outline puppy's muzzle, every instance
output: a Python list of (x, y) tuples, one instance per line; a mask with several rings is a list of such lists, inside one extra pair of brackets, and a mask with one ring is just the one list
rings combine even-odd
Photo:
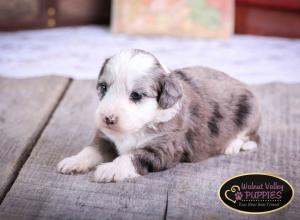
[(118, 120), (118, 117), (117, 117), (113, 115), (108, 115), (110, 116), (104, 116), (103, 121), (105, 124), (109, 126), (117, 124)]

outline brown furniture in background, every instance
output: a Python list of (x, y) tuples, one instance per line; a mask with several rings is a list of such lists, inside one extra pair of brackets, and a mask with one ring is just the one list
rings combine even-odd
[(295, 38), (300, 38), (300, 0), (236, 0), (236, 7), (235, 30), (236, 33), (249, 34), (259, 35), (276, 36)]
[[(0, 0), (0, 31), (5, 31), (25, 29), (42, 28), (61, 26), (93, 24), (110, 24), (111, 4), (112, 0)], [(300, 0), (236, 0), (235, 19), (235, 33), (260, 35), (288, 37), (293, 38), (300, 38)]]
[(110, 14), (111, 0), (0, 0), (0, 30), (4, 31), (24, 29), (44, 28), (49, 27), (74, 25), (93, 24), (109, 24), (110, 18)]

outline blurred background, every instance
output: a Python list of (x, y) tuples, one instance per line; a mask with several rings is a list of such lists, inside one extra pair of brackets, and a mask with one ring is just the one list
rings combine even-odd
[(300, 0), (147, 0), (9, 0), (0, 0), (0, 75), (19, 78), (51, 74), (68, 76), (79, 79), (95, 79), (102, 63), (105, 58), (123, 49), (130, 48), (138, 48), (150, 51), (171, 69), (194, 65), (204, 65), (222, 70), (239, 79), (248, 83), (261, 83), (277, 81), (290, 82), (300, 81)]

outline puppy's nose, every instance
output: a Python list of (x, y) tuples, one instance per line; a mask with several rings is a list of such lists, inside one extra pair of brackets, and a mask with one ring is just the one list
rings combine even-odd
[(117, 123), (118, 117), (114, 116), (115, 115), (111, 115), (109, 116), (105, 116), (103, 120), (107, 125), (112, 125)]

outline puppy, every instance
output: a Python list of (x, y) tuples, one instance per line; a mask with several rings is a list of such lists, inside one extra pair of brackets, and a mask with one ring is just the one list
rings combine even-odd
[(99, 105), (96, 111), (96, 133), (93, 142), (76, 155), (63, 159), (57, 166), (58, 171), (63, 174), (84, 173), (95, 168), (94, 180), (98, 182), (106, 182), (121, 181), (127, 178), (131, 178), (171, 168), (180, 162), (196, 162), (220, 154), (235, 154), (242, 150), (251, 150), (256, 148), (259, 140), (258, 130), (261, 118), (257, 101), (252, 92), (242, 83), (221, 72), (209, 68), (197, 66), (170, 71), (163, 66), (153, 55), (145, 51), (136, 49), (123, 51), (106, 60), (101, 69), (97, 82), (97, 88), (99, 99)]

